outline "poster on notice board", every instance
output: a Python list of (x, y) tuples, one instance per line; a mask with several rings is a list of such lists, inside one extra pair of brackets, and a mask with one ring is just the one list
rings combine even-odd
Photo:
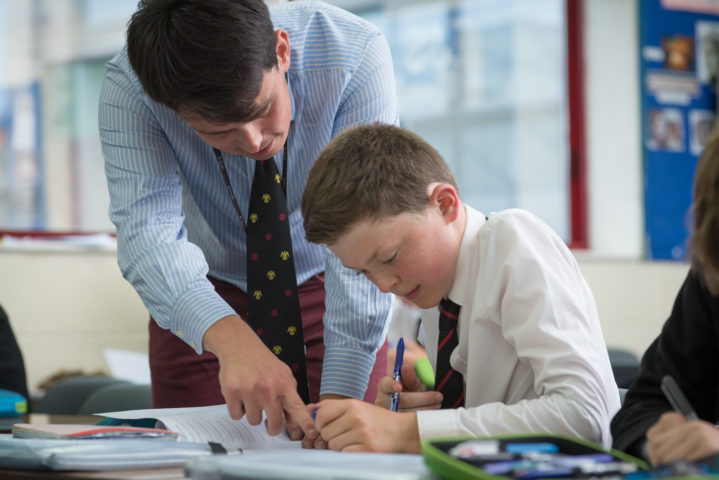
[(719, 3), (712, 0), (640, 0), (640, 64), (644, 178), (646, 253), (647, 259), (688, 261), (687, 240), (691, 223), (690, 209), (693, 175), (697, 160), (715, 122), (717, 103), (716, 83), (719, 70)]

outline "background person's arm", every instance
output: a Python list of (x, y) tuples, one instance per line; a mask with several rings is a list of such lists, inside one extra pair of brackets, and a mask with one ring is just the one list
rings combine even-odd
[(639, 375), (627, 393), (623, 406), (610, 423), (614, 448), (639, 456), (643, 455), (643, 446), (647, 430), (658, 421), (662, 414), (673, 410), (660, 388), (662, 376), (672, 375), (700, 418), (713, 419), (719, 395), (719, 313), (708, 292), (703, 286), (699, 276), (690, 270), (677, 296), (672, 311), (661, 332), (643, 355)]

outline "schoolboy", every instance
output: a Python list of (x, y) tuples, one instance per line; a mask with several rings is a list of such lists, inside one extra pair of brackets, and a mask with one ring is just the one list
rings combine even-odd
[[(645, 457), (657, 466), (680, 460), (694, 461), (719, 453), (719, 431), (715, 425), (719, 420), (719, 131), (714, 131), (697, 163), (694, 177), (692, 210), (693, 222), (690, 244), (693, 255), (692, 266), (677, 296), (671, 313), (660, 334), (649, 347), (642, 358), (640, 375), (628, 391), (622, 408), (613, 419), (611, 425), (615, 448)], [(673, 412), (660, 387), (663, 375), (672, 375), (698, 415), (698, 420), (689, 421), (683, 415)]]
[[(451, 353), (451, 367), (464, 377), (464, 408), (408, 411), (401, 410), (437, 406), (437, 392), (401, 393), (399, 413), (369, 403), (324, 401), (309, 407), (317, 409), (315, 426), (331, 450), (363, 450), (397, 452), (419, 452), (422, 438), (464, 434), (489, 435), (513, 432), (548, 432), (575, 436), (610, 445), (609, 420), (619, 407), (618, 391), (613, 377), (593, 297), (568, 247), (550, 228), (528, 212), (514, 208), (486, 216), (461, 202), (453, 175), (437, 151), (408, 130), (376, 124), (350, 128), (328, 143), (310, 172), (302, 203), (307, 240), (324, 244), (350, 268), (372, 280), (382, 291), (394, 293), (425, 309), (434, 308), (446, 297), (462, 307), (458, 316), (458, 345)], [(436, 318), (423, 324), (425, 344), (435, 369), (445, 368), (437, 362), (438, 325)], [(406, 384), (415, 383), (409, 368), (405, 368)]]

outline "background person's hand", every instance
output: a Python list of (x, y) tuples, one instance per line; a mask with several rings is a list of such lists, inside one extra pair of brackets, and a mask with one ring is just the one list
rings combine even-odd
[(695, 420), (689, 421), (681, 414), (674, 412), (667, 412), (646, 432), (647, 444), (647, 452), (650, 462), (655, 466), (665, 465), (679, 460), (690, 461), (700, 460), (719, 453), (719, 430), (712, 424), (702, 420)]

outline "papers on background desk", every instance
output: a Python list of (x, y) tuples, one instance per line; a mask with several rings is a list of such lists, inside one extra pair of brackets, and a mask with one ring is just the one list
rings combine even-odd
[(442, 480), (425, 465), (422, 455), (366, 453), (346, 453), (324, 450), (265, 450), (263, 451), (245, 451), (243, 455), (202, 457), (190, 460), (185, 466), (185, 475), (195, 480), (232, 480), (237, 479), (298, 480)]

